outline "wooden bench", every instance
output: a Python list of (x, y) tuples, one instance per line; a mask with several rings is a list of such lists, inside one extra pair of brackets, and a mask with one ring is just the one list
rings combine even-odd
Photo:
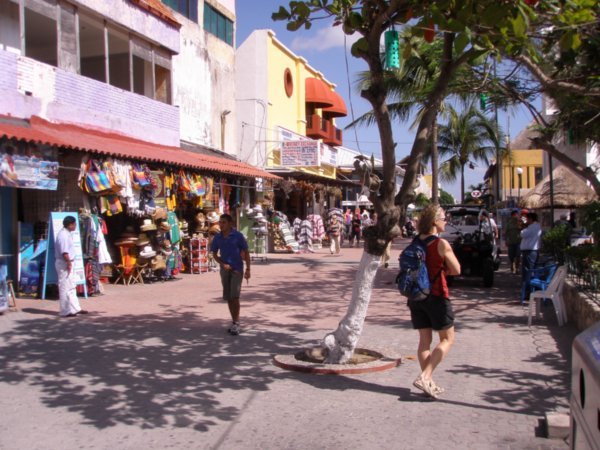
[(547, 289), (538, 291), (531, 292), (529, 297), (528, 326), (531, 326), (532, 322), (533, 304), (535, 301), (536, 315), (536, 319), (539, 317), (541, 299), (551, 299), (555, 309), (559, 326), (562, 326), (567, 320), (565, 307), (562, 295), (563, 286), (566, 276), (566, 266), (561, 266), (556, 271)]

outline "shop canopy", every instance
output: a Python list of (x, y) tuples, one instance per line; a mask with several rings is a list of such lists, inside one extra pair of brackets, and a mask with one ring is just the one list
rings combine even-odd
[(159, 145), (111, 132), (68, 123), (52, 123), (33, 115), (28, 122), (18, 122), (13, 119), (0, 120), (0, 137), (62, 147), (78, 151), (89, 152), (112, 157), (158, 163), (203, 171), (210, 171), (239, 176), (256, 178), (279, 179), (278, 176), (239, 161), (211, 155), (201, 154), (183, 150), (181, 148)]

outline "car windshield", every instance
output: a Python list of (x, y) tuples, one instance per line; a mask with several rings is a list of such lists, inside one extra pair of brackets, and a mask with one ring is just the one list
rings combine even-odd
[(478, 226), (479, 223), (478, 218), (478, 211), (462, 210), (458, 210), (456, 211), (449, 211), (448, 216), (448, 223), (456, 227), (469, 226)]

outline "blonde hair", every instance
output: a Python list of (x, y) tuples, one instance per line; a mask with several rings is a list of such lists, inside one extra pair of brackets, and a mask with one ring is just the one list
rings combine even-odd
[(429, 205), (422, 210), (417, 224), (417, 230), (419, 234), (429, 234), (435, 223), (438, 212), (443, 209), (438, 205), (433, 204)]

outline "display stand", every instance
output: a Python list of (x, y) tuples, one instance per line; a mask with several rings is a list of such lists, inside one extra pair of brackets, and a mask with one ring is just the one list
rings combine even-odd
[(251, 260), (254, 261), (258, 260), (264, 262), (268, 262), (267, 254), (268, 244), (267, 239), (268, 241), (268, 233), (255, 233), (253, 251), (251, 255)]
[(76, 221), (76, 228), (72, 233), (75, 255), (75, 259), (73, 263), (73, 271), (76, 282), (76, 285), (83, 285), (84, 295), (86, 299), (88, 297), (87, 288), (80, 235), (78, 214), (74, 212), (52, 212), (49, 219), (45, 263), (43, 276), (42, 299), (45, 299), (46, 287), (49, 284), (58, 284), (58, 276), (55, 266), (55, 241), (59, 231), (63, 228), (63, 221), (65, 217), (70, 216), (74, 217)]
[(209, 267), (208, 262), (208, 239), (204, 238), (191, 238), (189, 245), (190, 273), (195, 274), (199, 274), (205, 272), (207, 272)]

